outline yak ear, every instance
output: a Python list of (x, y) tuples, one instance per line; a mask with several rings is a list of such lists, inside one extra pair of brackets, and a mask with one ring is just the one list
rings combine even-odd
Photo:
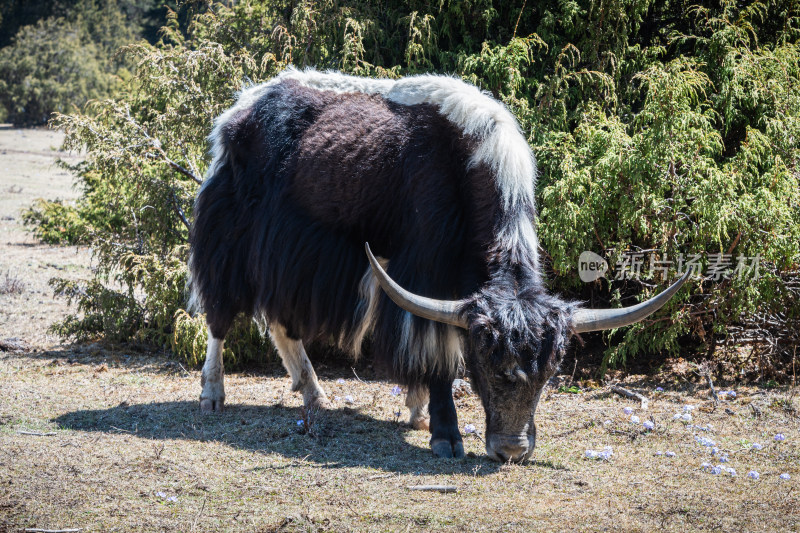
[(619, 309), (578, 309), (575, 313), (572, 326), (575, 333), (580, 333), (618, 328), (639, 322), (662, 307), (683, 285), (689, 277), (692, 270), (688, 270), (681, 278), (660, 294), (646, 301), (633, 306)]
[(406, 290), (388, 276), (370, 250), (369, 244), (365, 242), (365, 249), (373, 272), (382, 288), (392, 301), (405, 310), (417, 316), (435, 321), (468, 329), (467, 321), (461, 316), (461, 311), (466, 304), (466, 300), (458, 300), (454, 301), (440, 300), (417, 295)]

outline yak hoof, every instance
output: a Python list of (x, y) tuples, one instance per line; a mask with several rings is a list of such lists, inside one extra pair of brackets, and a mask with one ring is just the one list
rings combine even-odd
[(321, 410), (326, 410), (332, 408), (332, 404), (327, 397), (316, 397), (310, 404), (310, 409)]
[(412, 420), (411, 423), (413, 429), (417, 430), (430, 431), (430, 417), (421, 417)]
[(204, 414), (219, 413), (223, 411), (224, 405), (224, 397), (216, 400), (208, 399), (201, 399), (200, 404), (201, 412)]
[(465, 454), (464, 453), (463, 443), (460, 441), (452, 442), (447, 439), (436, 439), (431, 441), (431, 446), (434, 456), (442, 458), (463, 458)]

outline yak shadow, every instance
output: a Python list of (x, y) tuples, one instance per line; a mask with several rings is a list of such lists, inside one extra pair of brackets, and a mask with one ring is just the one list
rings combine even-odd
[[(413, 430), (404, 423), (376, 418), (349, 407), (325, 410), (316, 413), (310, 427), (298, 426), (298, 419), (302, 416), (300, 409), (279, 404), (226, 404), (223, 414), (202, 415), (197, 401), (171, 401), (140, 404), (122, 403), (111, 408), (76, 410), (52, 419), (61, 428), (80, 431), (130, 435), (151, 440), (178, 440), (202, 442), (218, 442), (234, 448), (262, 454), (266, 456), (274, 455), (314, 462), (322, 468), (369, 467), (388, 472), (427, 475), (462, 473), (485, 475), (497, 472), (502, 466), (482, 454), (469, 456), (463, 459), (436, 459), (427, 445), (420, 446), (409, 442), (406, 437)], [(97, 345), (74, 345), (58, 350), (14, 354), (13, 357), (56, 361), (59, 365), (76, 363), (134, 370), (147, 373), (184, 375), (185, 370), (178, 362), (130, 350), (111, 353), (105, 347)], [(285, 371), (278, 362), (263, 364), (257, 374), (268, 376), (284, 376)], [(327, 369), (321, 364), (319, 376), (344, 377), (347, 373), (335, 366)], [(464, 439), (477, 439), (475, 435), (467, 435)]]
[(142, 438), (156, 440), (192, 440), (200, 442), (215, 441), (235, 448), (268, 455), (275, 454), (317, 463), (321, 468), (369, 467), (389, 472), (426, 475), (462, 473), (485, 475), (497, 472), (501, 466), (484, 456), (469, 456), (463, 459), (436, 459), (428, 448), (408, 443), (403, 436), (412, 429), (401, 423), (376, 419), (349, 408), (334, 409), (317, 412), (309, 428), (298, 425), (299, 409), (279, 405), (230, 405), (223, 414), (204, 415), (200, 413), (197, 402), (177, 401), (131, 405), (123, 404), (106, 409), (79, 410), (62, 415), (52, 420), (63, 428), (81, 431), (130, 434)]

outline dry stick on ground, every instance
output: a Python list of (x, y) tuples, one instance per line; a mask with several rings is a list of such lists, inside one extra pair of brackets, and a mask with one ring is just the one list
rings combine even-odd
[(641, 394), (637, 393), (625, 388), (618, 385), (611, 386), (611, 391), (615, 393), (626, 397), (632, 399), (638, 400), (641, 404), (641, 408), (645, 410), (647, 409), (649, 404), (649, 400)]
[(39, 436), (54, 436), (58, 434), (55, 432), (46, 432), (46, 433), (30, 431), (22, 430), (18, 430), (17, 433), (22, 435)]
[(632, 431), (619, 430), (611, 428), (607, 428), (608, 433), (615, 435), (624, 436), (628, 438), (632, 441), (634, 441), (639, 437), (640, 433)]
[(27, 533), (76, 533), (84, 530), (82, 528), (58, 529), (50, 529), (30, 528), (26, 528), (24, 531)]
[(196, 516), (195, 516), (191, 529), (192, 532), (196, 531), (196, 529), (197, 523), (205, 508), (208, 497), (206, 496), (201, 507), (201, 508)]
[(405, 487), (409, 490), (420, 491), (434, 491), (444, 493), (453, 493), (457, 492), (457, 486), (439, 485), (418, 485), (416, 486), (409, 486)]
[(366, 479), (370, 480), (373, 480), (387, 478), (393, 477), (397, 475), (396, 473), (389, 473), (385, 474), (379, 474), (370, 476)]
[(351, 369), (354, 375), (359, 382), (366, 384), (366, 382), (361, 379), (357, 374), (354, 367), (351, 367)]
[(179, 361), (177, 364), (183, 371), (186, 375), (188, 377), (192, 376), (191, 375)]

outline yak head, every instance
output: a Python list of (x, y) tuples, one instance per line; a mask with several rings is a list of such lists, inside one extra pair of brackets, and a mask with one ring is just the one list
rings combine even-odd
[(417, 316), (463, 328), (466, 332), (465, 361), (473, 383), (481, 399), (486, 415), (486, 447), (488, 455), (495, 460), (519, 462), (527, 460), (533, 452), (536, 436), (534, 414), (543, 388), (557, 370), (571, 335), (585, 332), (617, 328), (637, 322), (659, 309), (688, 280), (688, 273), (663, 292), (651, 299), (628, 308), (599, 310), (585, 309), (547, 293), (540, 282), (521, 283), (519, 278), (512, 275), (493, 280), (468, 299), (453, 301), (438, 300), (408, 292), (386, 274), (367, 246), (367, 253), (374, 273), (384, 291), (397, 305)]

